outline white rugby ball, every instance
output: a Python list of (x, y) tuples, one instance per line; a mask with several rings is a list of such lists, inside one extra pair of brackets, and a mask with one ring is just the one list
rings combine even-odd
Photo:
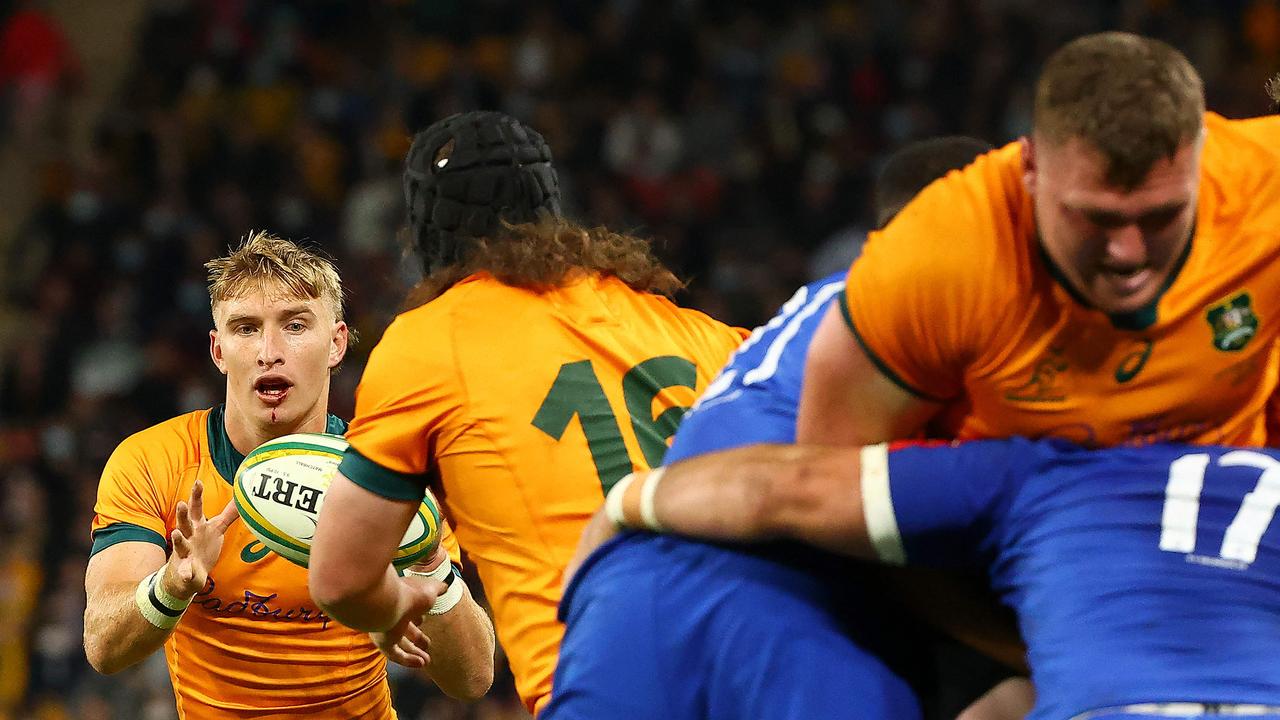
[[(300, 433), (288, 435), (266, 442), (248, 454), (239, 467), (234, 478), (234, 501), (240, 516), (250, 530), (266, 547), (301, 567), (308, 567), (310, 549), (324, 497), (349, 444), (342, 436), (322, 433)], [(401, 571), (434, 553), (440, 541), (441, 515), (435, 498), (427, 491), (405, 534), (393, 559), (393, 565)]]

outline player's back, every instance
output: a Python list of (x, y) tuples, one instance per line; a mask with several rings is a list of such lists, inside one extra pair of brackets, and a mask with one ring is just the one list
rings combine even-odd
[(1280, 454), (1270, 451), (1164, 445), (1093, 452), (1065, 444), (1013, 441), (991, 454), (970, 445), (960, 449), (974, 460), (963, 476), (963, 492), (945, 465), (920, 466), (919, 471), (948, 476), (932, 499), (978, 508), (965, 532), (974, 543), (955, 543), (939, 533), (907, 543), (907, 554), (945, 556), (957, 552), (942, 545), (976, 544), (991, 563), (993, 583), (1018, 612), (1040, 698), (1036, 718), (1067, 718), (1086, 710), (1152, 702), (1246, 703), (1280, 706), (1280, 621), (1280, 532), (1271, 523), (1280, 500)]
[(450, 356), (441, 371), (451, 373), (457, 386), (452, 408), (426, 440), (437, 463), (444, 506), (464, 549), (476, 565), (494, 610), (497, 631), (512, 664), (521, 696), (532, 703), (547, 695), (562, 630), (555, 617), (563, 568), (574, 552), (581, 529), (615, 482), (633, 470), (659, 464), (683, 414), (742, 340), (742, 333), (697, 312), (680, 308), (658, 295), (635, 291), (613, 276), (584, 275), (561, 287), (539, 293), (508, 286), (481, 274), (458, 284), (438, 299), (397, 319), (408, 331), (438, 340)]

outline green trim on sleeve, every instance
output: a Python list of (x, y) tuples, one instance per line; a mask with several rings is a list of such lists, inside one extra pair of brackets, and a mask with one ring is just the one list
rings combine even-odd
[(339, 468), (339, 472), (358, 486), (385, 498), (406, 501), (422, 501), (427, 483), (427, 475), (416, 475), (397, 472), (386, 468), (363, 456), (353, 447), (348, 447)]
[(154, 530), (126, 522), (120, 522), (99, 529), (93, 532), (92, 537), (93, 541), (90, 553), (90, 557), (111, 546), (125, 542), (149, 542), (157, 545), (168, 552), (168, 544), (164, 536)]
[(866, 355), (881, 373), (896, 385), (914, 396), (931, 402), (940, 403), (948, 402), (948, 400), (928, 394), (912, 386), (895, 373), (870, 347), (858, 330), (850, 312), (846, 288), (839, 293), (837, 303), (841, 316)]

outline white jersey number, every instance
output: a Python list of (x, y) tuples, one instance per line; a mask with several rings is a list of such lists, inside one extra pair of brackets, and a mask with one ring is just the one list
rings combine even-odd
[[(1257, 486), (1244, 496), (1241, 508), (1227, 529), (1219, 553), (1222, 559), (1248, 565), (1256, 560), (1258, 548), (1280, 505), (1280, 462), (1265, 454), (1246, 450), (1239, 450), (1223, 454), (1217, 464), (1226, 467), (1253, 467), (1262, 471)], [(1184, 455), (1171, 463), (1162, 518), (1162, 529), (1159, 546), (1162, 551), (1192, 553), (1195, 549), (1200, 500), (1210, 456), (1204, 453)]]

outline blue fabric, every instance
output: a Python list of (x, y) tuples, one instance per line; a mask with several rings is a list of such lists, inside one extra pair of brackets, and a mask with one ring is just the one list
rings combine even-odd
[(677, 720), (699, 718), (758, 720), (810, 720), (817, 718), (875, 720), (910, 720), (921, 716), (913, 692), (864, 647), (877, 643), (873, 637), (853, 638), (841, 619), (856, 610), (856, 599), (806, 573), (749, 553), (665, 537), (631, 534), (612, 541), (593, 556), (563, 600), (560, 613), (567, 626), (549, 704), (539, 716), (544, 720)]
[(1153, 702), (1243, 703), (1280, 706), (1280, 531), (1273, 520), (1280, 497), (1280, 452), (1166, 445), (1091, 451), (1061, 443), (1014, 440), (969, 443), (958, 447), (901, 449), (889, 454), (891, 502), (908, 562), (988, 567), (994, 589), (1018, 612), (1038, 693), (1038, 706), (1031, 718), (1060, 720), (1094, 709)]

